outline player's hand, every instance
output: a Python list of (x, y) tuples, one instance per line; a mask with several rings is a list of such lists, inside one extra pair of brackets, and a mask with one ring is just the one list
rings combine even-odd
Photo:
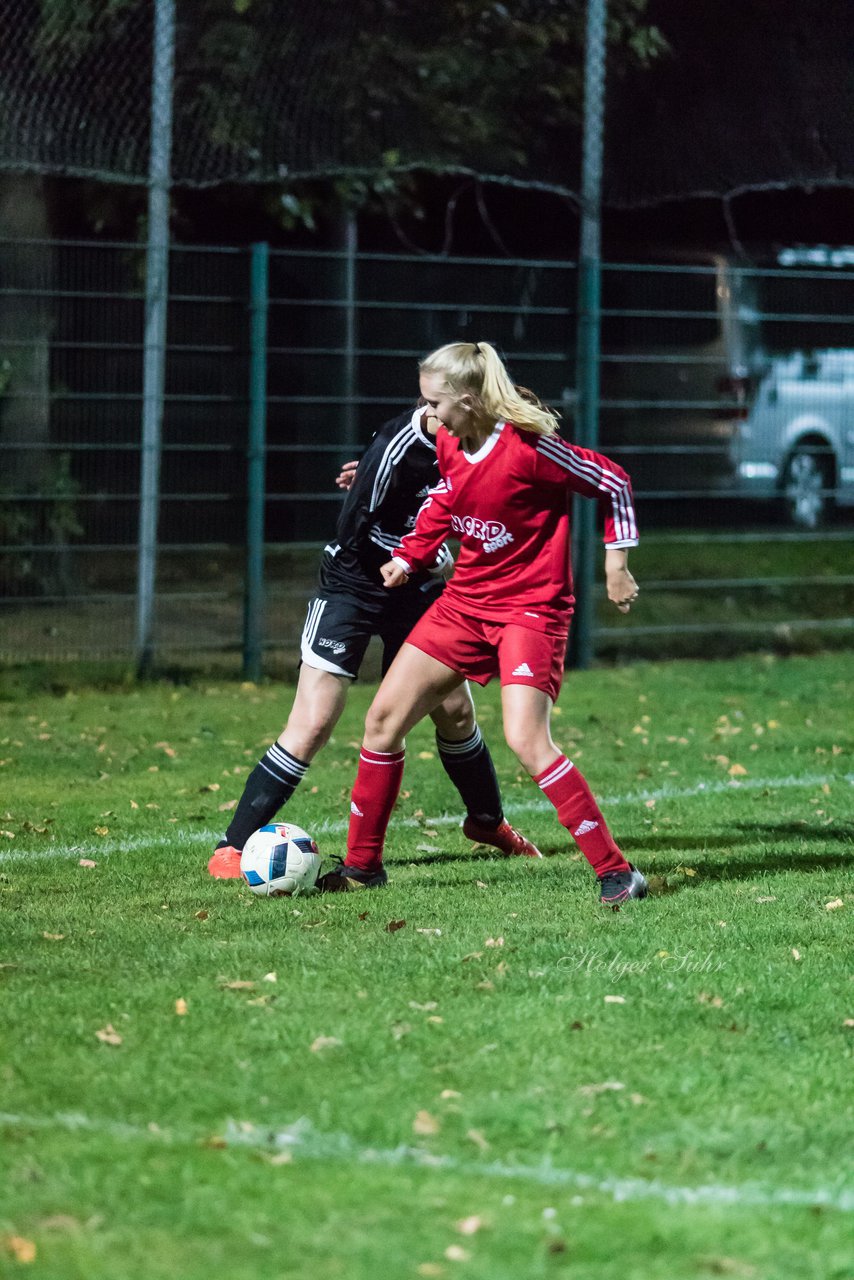
[(351, 488), (359, 464), (357, 460), (351, 460), (344, 463), (339, 474), (335, 479), (335, 483), (338, 488), (347, 491)]
[(639, 586), (627, 567), (623, 566), (618, 568), (610, 569), (606, 572), (606, 585), (608, 598), (614, 603), (620, 612), (627, 613), (638, 598)]
[(380, 567), (380, 572), (383, 579), (383, 583), (386, 588), (395, 588), (403, 585), (409, 580), (409, 574), (397, 563), (393, 559)]

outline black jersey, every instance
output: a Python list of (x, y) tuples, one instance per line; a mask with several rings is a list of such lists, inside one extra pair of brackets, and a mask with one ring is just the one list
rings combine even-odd
[[(413, 529), (418, 511), (428, 492), (439, 480), (435, 440), (421, 428), (422, 408), (417, 408), (390, 421), (377, 431), (359, 463), (354, 482), (345, 499), (338, 521), (335, 540), (326, 547), (320, 565), (320, 585), (325, 590), (344, 590), (352, 594), (388, 598), (379, 571), (405, 535)], [(451, 564), (451, 555), (444, 544), (438, 556), (436, 568)], [(417, 587), (431, 582), (430, 573), (414, 574), (410, 586)]]

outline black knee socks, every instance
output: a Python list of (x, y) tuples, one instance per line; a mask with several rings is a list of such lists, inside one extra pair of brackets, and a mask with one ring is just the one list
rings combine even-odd
[(305, 774), (309, 766), (274, 743), (258, 763), (247, 779), (243, 792), (225, 836), (225, 843), (240, 850), (254, 831), (270, 822), (293, 793)]
[(446, 772), (461, 796), (468, 815), (483, 826), (495, 827), (504, 819), (499, 787), (493, 762), (488, 748), (483, 740), (479, 727), (475, 726), (473, 734), (463, 742), (448, 741), (436, 733), (436, 740), (439, 756)]

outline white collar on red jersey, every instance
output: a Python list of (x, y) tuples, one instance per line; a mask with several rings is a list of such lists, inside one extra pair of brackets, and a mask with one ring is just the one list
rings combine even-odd
[(497, 423), (493, 431), (476, 452), (470, 453), (461, 447), (461, 452), (464, 458), (471, 464), (476, 464), (487, 456), (497, 444), (506, 423), (503, 421)]

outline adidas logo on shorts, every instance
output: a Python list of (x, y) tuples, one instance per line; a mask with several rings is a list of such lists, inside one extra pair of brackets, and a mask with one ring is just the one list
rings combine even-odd
[(515, 676), (523, 676), (532, 678), (534, 677), (534, 673), (526, 662), (523, 662), (513, 670), (512, 675)]

